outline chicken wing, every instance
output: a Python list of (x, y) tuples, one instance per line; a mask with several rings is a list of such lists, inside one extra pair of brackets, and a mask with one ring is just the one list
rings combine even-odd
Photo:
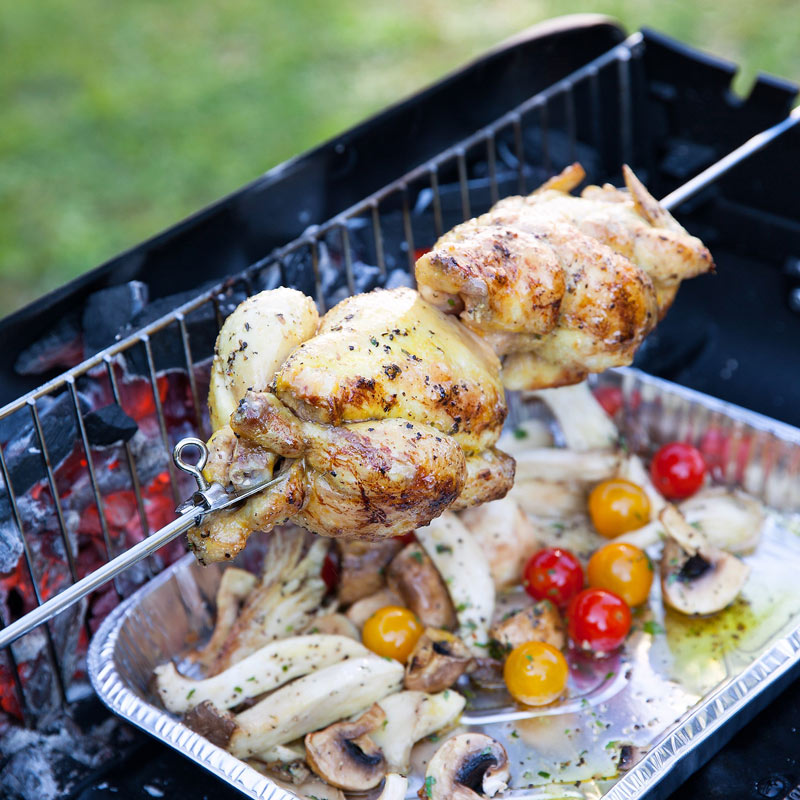
[(586, 188), (580, 198), (567, 193), (584, 179), (583, 169), (576, 163), (528, 197), (506, 197), (485, 214), (452, 229), (416, 262), (416, 277), (423, 297), (444, 311), (458, 314), (463, 322), (486, 339), (503, 359), (503, 384), (512, 389), (540, 388), (576, 383), (592, 372), (630, 363), (637, 347), (669, 307), (681, 280), (709, 270), (713, 265), (709, 252), (698, 238), (690, 236), (646, 190), (628, 167), (624, 168), (627, 192), (610, 186)]

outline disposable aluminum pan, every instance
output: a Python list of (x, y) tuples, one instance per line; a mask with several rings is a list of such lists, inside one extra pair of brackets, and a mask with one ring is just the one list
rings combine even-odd
[[(524, 712), (514, 707), (503, 692), (478, 692), (462, 718), (462, 727), (486, 732), (503, 742), (509, 752), (513, 781), (506, 796), (518, 798), (582, 797), (624, 799), (665, 796), (715, 752), (800, 671), (800, 582), (796, 577), (800, 547), (800, 431), (738, 407), (629, 369), (603, 375), (602, 384), (621, 388), (624, 405), (618, 421), (630, 448), (643, 452), (678, 437), (701, 443), (718, 484), (743, 488), (775, 509), (769, 513), (762, 540), (754, 554), (745, 558), (752, 570), (741, 600), (710, 620), (696, 620), (665, 611), (655, 589), (651, 607), (637, 616), (623, 656), (572, 661), (568, 700), (557, 707)], [(91, 643), (88, 670), (97, 693), (113, 712), (175, 749), (251, 798), (296, 798), (293, 793), (193, 732), (160, 706), (150, 689), (154, 666), (176, 658), (208, 636), (213, 624), (215, 594), (223, 568), (199, 566), (189, 555), (147, 584), (108, 617)], [(424, 762), (440, 744), (427, 740), (414, 749), (408, 797), (415, 796), (424, 772)], [(251, 560), (260, 548), (255, 539), (246, 556)]]

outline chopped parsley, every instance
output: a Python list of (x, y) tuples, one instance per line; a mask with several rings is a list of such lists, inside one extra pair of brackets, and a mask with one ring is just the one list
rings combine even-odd
[(657, 622), (653, 620), (647, 620), (643, 625), (643, 630), (647, 633), (653, 635), (665, 633), (664, 627)]
[(442, 553), (452, 553), (452, 548), (451, 546), (439, 543), (440, 544), (436, 544), (436, 552), (441, 554)]
[(525, 429), (521, 428), (516, 428), (513, 432), (514, 437), (521, 440), (528, 437), (528, 433)]
[(543, 778), (548, 779), (551, 777), (550, 773), (543, 771), (539, 770), (537, 774)]
[(516, 730), (512, 730), (510, 735), (512, 739), (513, 738), (519, 738), (519, 735), (517, 731)]
[(187, 694), (186, 699), (190, 700), (195, 693), (196, 689), (192, 687)]
[(423, 562), (423, 555), (420, 551), (416, 550), (411, 553), (411, 556), (417, 563), (422, 564)]
[(431, 798), (433, 797), (433, 787), (436, 782), (436, 778), (432, 776), (426, 776), (424, 783), (424, 789), (426, 797)]
[(234, 686), (234, 691), (238, 693), (242, 693), (243, 691), (242, 687), (238, 686)]

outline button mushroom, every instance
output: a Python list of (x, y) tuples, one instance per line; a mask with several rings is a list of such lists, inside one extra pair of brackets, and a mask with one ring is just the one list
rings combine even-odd
[(343, 606), (347, 606), (378, 591), (385, 585), (384, 570), (402, 548), (402, 542), (390, 538), (379, 542), (362, 541), (358, 540), (348, 541), (344, 540), (337, 542), (340, 556), (339, 577), (337, 592), (338, 599)]
[(668, 537), (665, 543), (661, 563), (661, 583), (664, 602), (676, 610), (689, 615), (706, 615), (722, 610), (734, 600), (743, 586), (749, 573), (749, 568), (739, 559), (723, 550), (709, 546), (705, 537), (700, 531), (689, 525), (677, 509), (670, 505), (661, 512), (660, 518)]
[(404, 684), (406, 689), (430, 692), (439, 692), (452, 686), (465, 671), (472, 660), (471, 652), (458, 637), (447, 631), (428, 627), (418, 641), (407, 663)]
[(421, 800), (474, 800), (486, 796), (491, 797), (506, 788), (510, 777), (506, 751), (499, 742), (484, 734), (470, 733), (458, 735), (446, 741), (437, 751), (428, 765), (424, 784), (418, 793)]
[(380, 795), (375, 800), (405, 800), (408, 785), (408, 781), (406, 777), (396, 773), (389, 773), (386, 777), (385, 782)]
[(386, 761), (382, 752), (368, 735), (385, 721), (386, 715), (379, 705), (374, 705), (355, 720), (338, 722), (320, 731), (305, 736), (306, 760), (313, 772), (333, 786), (350, 791), (365, 791), (379, 785), (386, 772)]
[(445, 584), (431, 559), (419, 544), (410, 543), (392, 561), (387, 570), (387, 578), (390, 589), (402, 597), (405, 605), (415, 613), (424, 626), (452, 629), (456, 624), (456, 615)]
[(492, 639), (496, 641), (504, 651), (509, 651), (522, 644), (532, 641), (544, 642), (561, 650), (565, 642), (563, 622), (555, 606), (548, 601), (544, 600), (509, 616), (494, 626), (490, 632)]

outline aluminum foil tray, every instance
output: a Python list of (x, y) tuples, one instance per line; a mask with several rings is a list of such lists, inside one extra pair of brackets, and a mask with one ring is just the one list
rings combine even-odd
[[(800, 431), (757, 414), (629, 369), (604, 374), (599, 382), (621, 387), (625, 407), (618, 422), (630, 448), (643, 452), (676, 438), (703, 442), (716, 483), (745, 489), (771, 506), (761, 544), (747, 560), (752, 571), (741, 600), (710, 620), (695, 620), (665, 611), (655, 589), (649, 607), (638, 613), (623, 655), (571, 664), (569, 699), (557, 707), (523, 712), (514, 708), (502, 692), (485, 692), (471, 698), (462, 725), (489, 733), (506, 745), (512, 766), (513, 786), (505, 796), (517, 798), (608, 798), (612, 800), (665, 796), (715, 752), (800, 671), (800, 582), (796, 578), (800, 547)], [(96, 692), (112, 711), (175, 749), (252, 798), (290, 799), (297, 796), (195, 733), (159, 706), (150, 688), (154, 666), (180, 655), (209, 636), (214, 620), (214, 598), (223, 567), (201, 567), (188, 555), (146, 585), (108, 616), (90, 645), (89, 673)], [(424, 761), (440, 744), (423, 741), (414, 750), (408, 797), (420, 786)], [(269, 537), (255, 537), (244, 556), (257, 562)], [(616, 769), (622, 753), (634, 765), (622, 774)]]

